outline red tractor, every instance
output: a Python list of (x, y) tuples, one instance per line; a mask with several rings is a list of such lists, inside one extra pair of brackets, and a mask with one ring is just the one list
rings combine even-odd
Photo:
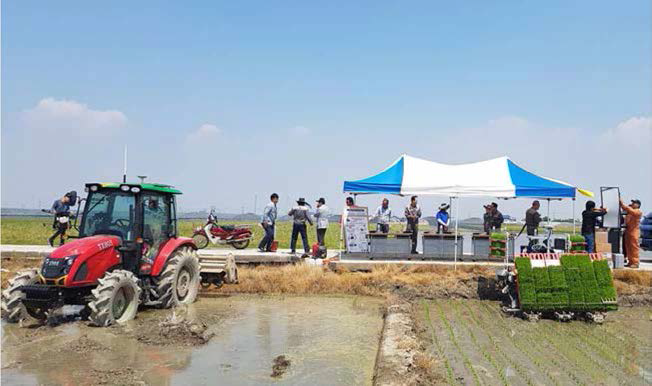
[(95, 326), (104, 326), (124, 322), (134, 318), (140, 305), (169, 308), (179, 304), (194, 303), (200, 283), (200, 266), (194, 242), (191, 238), (178, 237), (175, 196), (182, 192), (168, 185), (144, 183), (90, 183), (85, 185), (88, 193), (81, 218), (78, 238), (56, 249), (44, 260), (41, 268), (21, 271), (9, 281), (8, 288), (2, 291), (1, 302), (2, 318), (8, 322), (17, 322), (29, 315), (37, 319), (46, 319), (51, 312), (65, 305), (83, 305), (81, 313)]

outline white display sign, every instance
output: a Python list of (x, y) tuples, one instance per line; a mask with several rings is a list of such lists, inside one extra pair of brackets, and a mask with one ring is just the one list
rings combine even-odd
[(346, 251), (350, 253), (369, 253), (368, 228), (368, 207), (353, 207), (345, 209), (345, 215), (343, 227)]
[(601, 187), (601, 194), (602, 206), (607, 209), (607, 213), (603, 217), (603, 227), (608, 228), (620, 228), (620, 203), (619, 205), (620, 197), (619, 187)]

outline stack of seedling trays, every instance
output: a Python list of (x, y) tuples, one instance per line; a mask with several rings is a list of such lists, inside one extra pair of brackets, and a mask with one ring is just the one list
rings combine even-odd
[(526, 257), (516, 257), (515, 262), (517, 273), (518, 291), (521, 309), (525, 312), (603, 312), (617, 309), (616, 293), (607, 260), (602, 259), (593, 261), (585, 254), (570, 254), (561, 256), (560, 265), (550, 265), (542, 267), (532, 267), (532, 261)]
[(569, 236), (570, 244), (570, 253), (576, 253), (583, 254), (587, 253), (587, 244), (584, 237), (580, 235), (571, 235)]
[(506, 234), (497, 232), (495, 232), (490, 234), (489, 260), (504, 260), (507, 253), (507, 239)]

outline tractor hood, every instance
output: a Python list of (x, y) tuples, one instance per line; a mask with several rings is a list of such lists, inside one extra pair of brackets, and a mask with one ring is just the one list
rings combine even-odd
[(50, 258), (62, 258), (73, 255), (91, 256), (102, 251), (119, 246), (121, 242), (120, 238), (116, 236), (104, 235), (97, 235), (74, 240), (67, 243), (62, 246), (57, 248), (50, 254)]

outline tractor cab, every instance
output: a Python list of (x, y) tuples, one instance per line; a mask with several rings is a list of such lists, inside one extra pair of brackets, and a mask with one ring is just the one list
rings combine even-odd
[(149, 274), (158, 251), (169, 239), (177, 237), (176, 207), (175, 195), (181, 192), (167, 185), (155, 184), (146, 184), (90, 183), (85, 185), (88, 194), (83, 211), (79, 228), (79, 238), (101, 235), (117, 236), (119, 240), (119, 248), (123, 268), (136, 274)]

